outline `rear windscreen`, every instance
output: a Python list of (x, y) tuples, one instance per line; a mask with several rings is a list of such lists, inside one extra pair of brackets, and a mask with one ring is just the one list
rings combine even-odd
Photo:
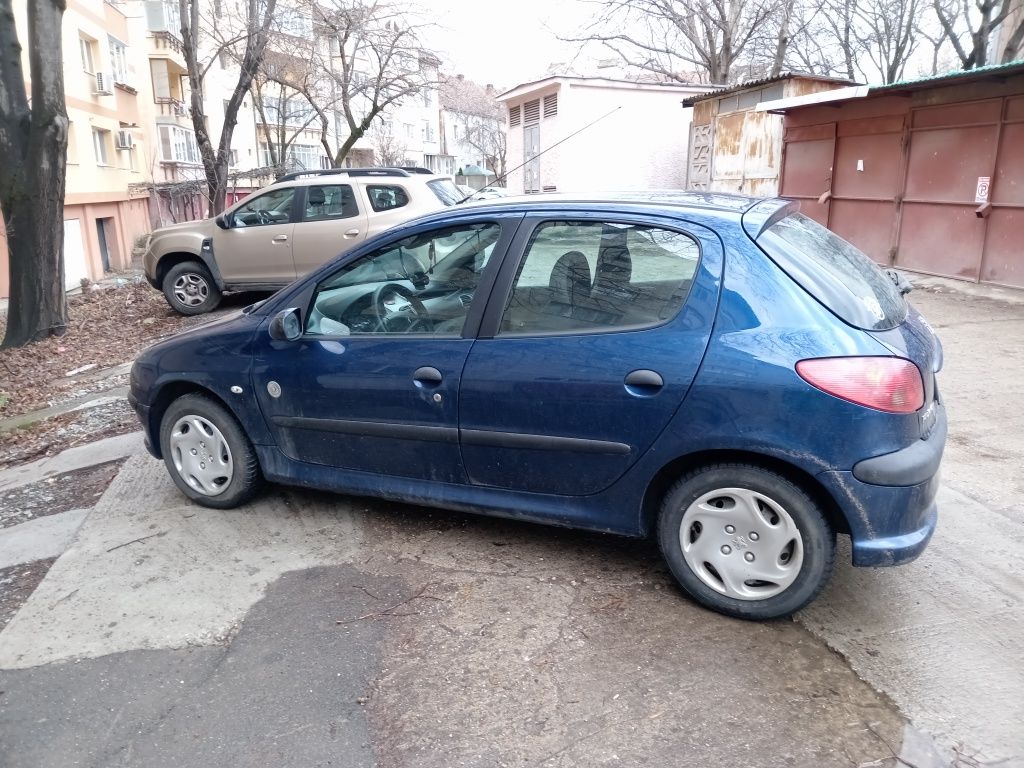
[(758, 245), (801, 286), (847, 324), (867, 330), (888, 330), (901, 324), (907, 316), (907, 304), (894, 283), (872, 260), (855, 247), (803, 214), (793, 213), (773, 224), (757, 238)]

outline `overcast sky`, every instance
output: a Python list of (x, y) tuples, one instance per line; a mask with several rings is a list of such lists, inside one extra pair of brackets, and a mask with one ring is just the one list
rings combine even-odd
[(594, 9), (593, 5), (577, 0), (435, 0), (429, 8), (430, 20), (437, 24), (424, 35), (427, 44), (442, 54), (444, 71), (450, 74), (461, 74), (481, 84), (491, 83), (503, 89), (542, 77), (551, 62), (571, 61), (577, 46), (557, 41), (557, 34), (570, 35), (587, 22)]

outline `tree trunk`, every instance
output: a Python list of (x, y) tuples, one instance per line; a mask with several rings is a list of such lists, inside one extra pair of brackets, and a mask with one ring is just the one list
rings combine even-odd
[(780, 22), (779, 31), (776, 42), (775, 53), (770, 74), (771, 77), (777, 77), (781, 75), (790, 41), (789, 33), (789, 29), (794, 2), (794, 0), (786, 0), (783, 4), (783, 15)]
[(11, 0), (0, 0), (0, 209), (6, 226), (10, 281), (10, 299), (4, 347), (18, 346), (65, 332), (68, 320), (64, 278), (63, 247), (63, 213), (68, 120), (65, 108), (62, 53), (62, 18), (66, 3), (62, 0), (37, 0), (28, 4), (29, 56), (32, 100), (29, 108), (21, 63), (21, 47), (17, 37)]

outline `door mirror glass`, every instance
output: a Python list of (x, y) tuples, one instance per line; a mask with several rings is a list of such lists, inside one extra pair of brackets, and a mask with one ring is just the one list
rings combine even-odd
[(302, 326), (298, 308), (289, 308), (279, 312), (272, 318), (269, 328), (269, 334), (272, 339), (280, 341), (293, 341), (299, 338), (302, 333)]
[(225, 230), (230, 228), (230, 223), (226, 214), (223, 213), (216, 216), (214, 220), (216, 225), (220, 228)]

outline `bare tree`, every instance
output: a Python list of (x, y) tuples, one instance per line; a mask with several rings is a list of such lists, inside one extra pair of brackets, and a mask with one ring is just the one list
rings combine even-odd
[(393, 127), (390, 121), (377, 121), (371, 128), (368, 133), (374, 149), (376, 163), (382, 166), (394, 166), (415, 165), (407, 158), (407, 146), (393, 133)]
[(63, 218), (67, 142), (69, 123), (66, 111), (63, 80), (62, 23), (66, 0), (34, 0), (27, 4), (29, 63), (31, 101), (26, 92), (20, 45), (11, 0), (0, 0), (0, 197), (0, 212), (5, 223), (10, 277), (10, 299), (3, 347), (19, 346), (65, 332), (68, 318), (64, 287)]
[(496, 100), (493, 86), (481, 86), (460, 76), (441, 76), (440, 98), (446, 121), (452, 122), (457, 133), (457, 140), (473, 148), (478, 153), (484, 164), (500, 178), (505, 175), (507, 155), (506, 135), (502, 119), (502, 109)]
[(919, 43), (918, 28), (918, 19), (921, 13), (922, 0), (858, 0), (856, 9), (861, 47), (880, 73), (884, 84), (893, 83), (902, 78), (907, 62)]
[[(249, 91), (264, 56), (275, 11), (277, 0), (245, 0), (241, 19), (222, 13), (221, 2), (214, 3), (214, 19), (205, 18), (201, 12), (206, 4), (204, 0), (178, 0), (181, 25), (182, 47), (187, 69), (191, 96), (191, 115), (209, 192), (209, 215), (213, 216), (224, 210), (227, 189), (232, 137), (242, 101)], [(222, 131), (215, 146), (208, 127), (204, 106), (204, 83), (212, 65), (224, 52), (229, 52), (238, 65), (238, 78), (230, 97), (225, 104)]]
[(318, 104), (312, 102), (324, 127), (324, 144), (337, 167), (341, 165), (358, 140), (368, 132), (376, 119), (393, 105), (416, 96), (436, 83), (439, 60), (421, 44), (419, 35), (424, 26), (410, 15), (405, 4), (383, 0), (318, 0), (311, 6), (319, 33), (326, 37), (327, 47), (322, 69), (328, 79), (334, 107), (344, 125), (338, 125), (338, 145), (332, 148), (327, 141), (328, 113)]
[[(992, 32), (1009, 17), (1019, 0), (932, 0), (932, 6), (946, 38), (955, 50), (963, 70), (986, 66), (989, 62), (988, 46)], [(1003, 61), (1012, 60), (1024, 39), (1024, 18), (1022, 18), (1017, 29), (1010, 35), (1009, 42), (1003, 52)]]
[(773, 60), (779, 58), (778, 49), (785, 51), (790, 36), (780, 21), (786, 18), (785, 6), (792, 0), (659, 0), (613, 0), (600, 4), (596, 18), (582, 35), (562, 39), (572, 42), (597, 42), (614, 52), (625, 62), (669, 81), (692, 82), (694, 71), (701, 80), (724, 84), (751, 73), (753, 58), (748, 50), (755, 48), (754, 41), (767, 36), (776, 41)]

